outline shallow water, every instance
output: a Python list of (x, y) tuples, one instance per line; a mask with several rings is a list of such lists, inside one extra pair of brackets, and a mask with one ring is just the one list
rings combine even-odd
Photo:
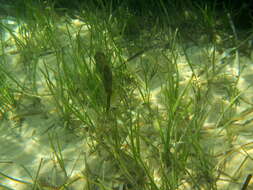
[[(30, 175), (34, 176), (39, 169), (40, 176), (37, 182), (42, 186), (53, 190), (69, 180), (79, 179), (71, 185), (71, 189), (81, 189), (87, 184), (81, 173), (85, 171), (85, 163), (88, 162), (95, 175), (100, 175), (96, 164), (101, 162), (104, 168), (105, 175), (112, 175), (118, 172), (114, 163), (93, 155), (88, 143), (90, 139), (85, 131), (87, 127), (79, 119), (74, 119), (67, 123), (57, 114), (58, 110), (52, 102), (54, 102), (42, 73), (37, 72), (35, 79), (38, 95), (30, 94), (23, 94), (17, 98), (19, 106), (12, 108), (12, 105), (2, 107), (2, 120), (0, 124), (0, 141), (1, 147), (0, 151), (1, 185), (10, 189), (27, 189), (32, 188), (33, 181)], [(252, 171), (251, 155), (252, 123), (252, 104), (248, 104), (253, 98), (252, 80), (253, 76), (253, 50), (250, 58), (241, 54), (237, 60), (234, 51), (232, 55), (224, 53), (215, 52), (215, 62), (223, 73), (213, 80), (211, 86), (212, 93), (209, 99), (213, 106), (203, 129), (203, 144), (208, 148), (212, 148), (218, 162), (226, 161), (225, 173), (237, 178), (238, 182), (242, 183), (247, 175)], [(177, 64), (180, 75), (179, 82), (181, 91), (186, 87), (189, 81), (193, 80), (195, 84), (204, 88), (208, 81), (205, 75), (201, 75), (213, 53), (214, 48), (210, 45), (204, 45), (198, 46), (188, 45), (185, 54), (178, 44), (178, 51)], [(151, 98), (152, 106), (164, 110), (164, 101), (161, 96), (168, 66), (160, 51), (156, 50), (142, 54), (141, 58), (132, 61), (128, 66), (130, 72), (135, 72), (140, 68), (140, 64), (145, 64), (143, 70), (136, 74), (140, 83), (145, 89), (145, 75), (143, 71), (149, 72), (155, 62), (164, 73), (160, 73), (150, 80)], [(2, 43), (8, 43), (1, 56), (7, 60), (8, 70), (22, 83), (32, 86), (32, 78), (27, 78), (31, 68), (26, 67), (20, 63), (24, 60), (24, 54), (17, 49), (13, 40), (13, 35), (7, 32), (2, 35)], [(228, 106), (231, 101), (229, 92), (236, 81), (238, 73), (238, 60), (242, 69), (237, 88), (242, 92), (241, 96), (244, 100), (232, 111), (235, 116), (232, 124), (227, 129), (225, 124), (217, 129), (216, 122), (220, 118), (220, 114)], [(43, 64), (50, 65), (53, 74), (56, 60), (55, 53), (47, 50), (33, 53), (36, 58), (38, 71), (45, 69)], [(68, 32), (72, 33), (75, 38), (78, 31), (85, 38), (90, 35), (88, 30), (84, 27), (79, 31), (82, 21), (73, 20)], [(217, 185), (219, 189), (227, 188), (232, 189), (238, 189), (241, 184), (233, 185), (225, 180), (231, 180), (227, 176), (221, 175)], [(63, 42), (64, 49), (69, 65), (75, 62), (70, 55), (69, 40), (64, 35), (59, 37)], [(152, 137), (156, 135), (157, 130), (146, 126), (142, 130)], [(4, 20), (11, 29), (18, 31), (19, 25), (13, 21)], [(192, 79), (192, 71), (186, 59), (186, 54), (194, 69), (198, 72), (199, 76)], [(61, 155), (64, 159), (64, 170), (58, 165)], [(103, 118), (96, 118), (91, 110), (92, 119), (103, 122)], [(121, 182), (116, 177), (113, 184), (121, 184), (118, 188), (122, 188)], [(59, 31), (66, 31), (63, 24), (59, 23)], [(117, 96), (111, 106), (118, 107)], [(169, 51), (165, 51), (166, 56), (171, 56)], [(127, 60), (128, 56), (126, 52), (123, 56)], [(159, 183), (159, 175), (157, 175), (157, 182)], [(140, 101), (141, 97), (134, 97)], [(8, 175), (12, 180), (2, 174)], [(85, 160), (87, 156), (91, 160)]]

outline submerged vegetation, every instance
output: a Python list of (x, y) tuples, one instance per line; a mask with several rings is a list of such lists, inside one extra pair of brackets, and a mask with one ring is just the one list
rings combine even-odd
[[(12, 190), (13, 184), (20, 189), (52, 189), (123, 190), (216, 189), (240, 188), (252, 168), (252, 142), (250, 138), (252, 134), (252, 78), (253, 74), (252, 59), (252, 46), (253, 30), (238, 30), (233, 21), (233, 12), (229, 9), (222, 11), (216, 10), (214, 5), (194, 4), (187, 0), (182, 4), (172, 3), (169, 7), (159, 0), (158, 12), (150, 13), (144, 3), (140, 12), (127, 7), (122, 3), (116, 6), (98, 1), (81, 6), (79, 11), (58, 9), (48, 2), (38, 3), (27, 1), (21, 6), (26, 9), (26, 14), (19, 17), (2, 17), (0, 25), (1, 36), (0, 47), (0, 119), (1, 137), (3, 142), (13, 138), (11, 143), (20, 148), (18, 154), (24, 149), (25, 162), (9, 157), (6, 151), (0, 159), (0, 179), (5, 182), (0, 187)], [(14, 140), (14, 136), (28, 141), (21, 146)], [(36, 152), (30, 147), (39, 144), (41, 150)], [(73, 154), (66, 151), (69, 146), (74, 150)], [(12, 171), (20, 171), (19, 177)], [(23, 12), (17, 8), (17, 13)], [(32, 169), (31, 162), (35, 165)]]

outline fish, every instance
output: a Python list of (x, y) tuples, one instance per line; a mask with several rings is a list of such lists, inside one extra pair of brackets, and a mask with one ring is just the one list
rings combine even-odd
[(96, 68), (99, 74), (101, 80), (102, 80), (105, 92), (107, 97), (106, 98), (106, 111), (109, 111), (110, 109), (111, 104), (112, 86), (112, 80), (113, 80), (111, 67), (107, 58), (105, 54), (101, 51), (97, 51), (94, 57), (96, 65)]

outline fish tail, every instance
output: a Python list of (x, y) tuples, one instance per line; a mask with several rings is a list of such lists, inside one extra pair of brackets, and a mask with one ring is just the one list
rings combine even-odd
[(107, 94), (107, 100), (106, 111), (109, 111), (110, 108), (111, 96), (110, 94)]

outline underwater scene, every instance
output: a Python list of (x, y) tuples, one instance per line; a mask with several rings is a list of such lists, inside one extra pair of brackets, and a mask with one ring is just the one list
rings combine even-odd
[(178, 1), (172, 0), (169, 6), (162, 0), (148, 4), (140, 4), (138, 11), (135, 5), (128, 6), (126, 2), (114, 1), (88, 1), (75, 8), (58, 6), (51, 1), (36, 1), (28, 0), (14, 4), (0, 3), (0, 93), (0, 190), (165, 190), (211, 190), (220, 189), (239, 190), (253, 189), (251, 177), (253, 173), (253, 34), (252, 19), (250, 27), (241, 27), (242, 22), (237, 19), (243, 10), (228, 6), (189, 1)]

